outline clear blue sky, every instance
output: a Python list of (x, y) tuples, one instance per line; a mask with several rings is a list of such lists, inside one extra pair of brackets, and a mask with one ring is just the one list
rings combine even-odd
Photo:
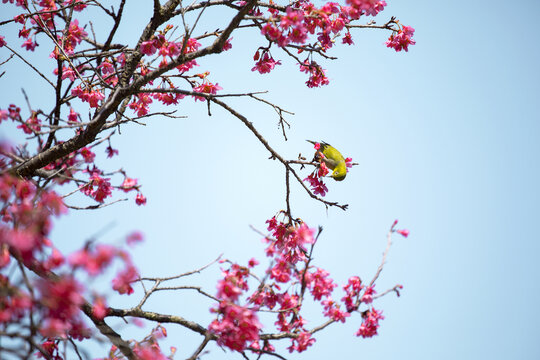
[[(380, 23), (392, 15), (415, 28), (416, 45), (407, 53), (396, 53), (383, 45), (388, 33), (369, 29), (352, 33), (356, 46), (336, 48), (337, 61), (323, 62), (332, 83), (322, 89), (308, 89), (302, 84), (306, 80), (283, 54), (274, 49), (273, 56), (285, 63), (268, 76), (251, 73), (252, 54), (260, 44), (249, 43), (252, 37), (235, 32), (232, 50), (224, 57), (213, 56), (200, 62), (202, 71), (211, 70), (211, 78), (229, 92), (267, 90), (266, 98), (293, 112), (288, 142), (283, 141), (273, 110), (249, 101), (231, 101), (285, 157), (310, 156), (313, 148), (304, 139), (324, 139), (359, 163), (341, 183), (330, 182), (327, 198), (350, 204), (348, 212), (324, 207), (308, 198), (299, 186), (292, 186), (292, 212), (314, 227), (322, 225), (325, 229), (315, 252), (315, 264), (328, 270), (340, 284), (353, 274), (368, 280), (373, 276), (385, 245), (385, 233), (395, 217), (412, 232), (408, 239), (396, 237), (388, 262), (376, 287), (380, 292), (397, 283), (405, 285), (400, 299), (390, 295), (376, 303), (386, 317), (376, 338), (365, 340), (353, 337), (361, 318), (354, 317), (344, 326), (330, 326), (307, 353), (287, 357), (291, 359), (365, 358), (376, 359), (540, 359), (538, 296), (540, 292), (537, 236), (539, 192), (540, 79), (536, 24), (540, 3), (536, 1), (507, 2), (499, 1), (388, 1), (388, 7), (377, 18)], [(279, 163), (267, 159), (269, 154), (239, 121), (214, 107), (212, 117), (206, 117), (206, 106), (187, 100), (177, 108), (188, 119), (150, 119), (145, 127), (127, 125), (113, 143), (121, 155), (108, 168), (122, 167), (141, 182), (149, 203), (143, 208), (135, 208), (132, 201), (94, 212), (76, 212), (58, 222), (53, 237), (66, 249), (74, 249), (100, 228), (114, 221), (114, 228), (101, 237), (109, 243), (136, 228), (146, 233), (146, 242), (134, 254), (143, 275), (174, 275), (205, 264), (221, 254), (242, 263), (254, 255), (265, 265), (260, 238), (248, 225), (264, 230), (264, 221), (284, 207), (284, 173)], [(179, 293), (157, 296), (147, 309), (178, 314), (207, 324), (211, 319), (206, 301)], [(199, 344), (199, 338), (168, 324), (169, 336), (166, 344), (178, 346), (181, 359)], [(22, 99), (14, 76), (0, 79), (1, 108)], [(192, 280), (214, 293), (218, 266)], [(122, 35), (140, 34), (141, 28), (133, 25), (150, 13), (139, 10)], [(208, 359), (234, 358), (212, 346)], [(128, 307), (137, 299), (122, 297), (114, 305)], [(318, 314), (314, 314), (312, 325), (318, 324)], [(16, 92), (5, 81), (13, 81)]]

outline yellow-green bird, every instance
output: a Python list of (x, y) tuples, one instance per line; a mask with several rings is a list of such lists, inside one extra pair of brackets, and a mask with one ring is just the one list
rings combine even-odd
[(318, 142), (307, 140), (309, 142), (315, 145), (315, 144), (319, 143), (320, 147), (315, 156), (315, 157), (320, 159), (319, 152), (324, 155), (323, 160), (327, 167), (333, 171), (330, 175), (334, 180), (338, 181), (342, 181), (346, 177), (347, 171), (346, 163), (345, 159), (341, 153), (335, 148), (329, 144), (324, 142)]

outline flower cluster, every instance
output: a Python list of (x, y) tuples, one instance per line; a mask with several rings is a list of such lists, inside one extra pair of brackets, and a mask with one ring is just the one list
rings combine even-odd
[(309, 78), (306, 82), (306, 85), (311, 88), (314, 87), (318, 87), (329, 84), (329, 80), (326, 76), (325, 70), (320, 67), (315, 61), (308, 62), (308, 59), (302, 64), (300, 64), (300, 71), (309, 74)]
[(231, 268), (223, 271), (223, 278), (218, 283), (218, 291), (216, 297), (221, 300), (217, 307), (211, 310), (219, 315), (209, 326), (209, 330), (218, 336), (218, 344), (240, 352), (242, 351), (251, 343), (259, 341), (259, 332), (262, 327), (254, 310), (239, 304), (240, 297), (244, 292), (248, 290), (247, 278), (249, 274), (248, 268), (242, 267), (237, 264), (232, 264)]
[(320, 300), (324, 297), (329, 297), (333, 290), (337, 286), (329, 276), (330, 275), (325, 269), (318, 268), (313, 272), (305, 272), (303, 279), (307, 285), (307, 287), (311, 292), (315, 300)]
[(103, 100), (105, 96), (103, 93), (97, 90), (93, 90), (89, 88), (82, 89), (80, 85), (71, 90), (71, 94), (79, 98), (84, 102), (88, 102), (91, 108), (96, 108), (99, 106), (99, 102)]
[(93, 172), (90, 177), (90, 181), (85, 185), (81, 187), (81, 191), (86, 195), (92, 198), (98, 202), (103, 203), (105, 198), (111, 196), (112, 192), (112, 188), (109, 178), (102, 178), (98, 172)]
[(348, 279), (348, 283), (342, 287), (346, 294), (341, 300), (345, 304), (346, 308), (349, 313), (354, 311), (359, 307), (358, 300), (360, 297), (360, 292), (364, 287), (359, 277), (357, 276), (353, 276)]
[(379, 320), (385, 319), (382, 315), (382, 311), (377, 310), (373, 308), (366, 311), (362, 314), (363, 321), (359, 329), (356, 334), (356, 336), (361, 336), (364, 338), (372, 337), (377, 335), (377, 331), (379, 326)]
[[(53, 246), (47, 237), (51, 228), (52, 217), (64, 214), (67, 210), (61, 197), (54, 192), (44, 189), (38, 190), (32, 181), (13, 177), (4, 173), (0, 178), (0, 198), (2, 205), (0, 212), (3, 221), (0, 224), (0, 270), (10, 266), (12, 256), (18, 259), (38, 273), (61, 270), (64, 264), (68, 266), (67, 274), (59, 273), (53, 277), (43, 277), (34, 282), (28, 282), (27, 286), (34, 287), (38, 290), (31, 294), (20, 289), (11, 283), (8, 277), (0, 274), (0, 290), (7, 295), (0, 300), (0, 322), (4, 324), (17, 323), (31, 311), (40, 315), (41, 321), (38, 329), (42, 336), (51, 338), (68, 336), (80, 340), (89, 336), (89, 331), (83, 323), (81, 310), (84, 300), (82, 295), (87, 289), (73, 276), (77, 269), (84, 269), (92, 278), (103, 273), (105, 269), (110, 266), (114, 258), (120, 258), (126, 265), (126, 270), (120, 272), (113, 282), (113, 288), (122, 293), (134, 292), (130, 284), (138, 278), (138, 274), (128, 254), (124, 251), (109, 245), (87, 246), (69, 256), (66, 263), (60, 251)], [(107, 307), (103, 296), (95, 296), (93, 312), (96, 317), (101, 319), (107, 315)], [(48, 342), (48, 348), (54, 353), (54, 342)], [(136, 239), (142, 238), (137, 234)]]
[(315, 171), (302, 181), (306, 181), (309, 183), (312, 190), (315, 195), (318, 195), (325, 196), (328, 191), (327, 187), (320, 176), (318, 175), (319, 173), (317, 169)]
[[(268, 8), (269, 16), (265, 25), (261, 26), (261, 33), (266, 39), (280, 47), (285, 47), (292, 44), (297, 47), (306, 44), (310, 36), (316, 36), (316, 44), (303, 48), (299, 52), (306, 51), (310, 52), (314, 50), (323, 53), (333, 47), (336, 38), (343, 36), (342, 43), (351, 45), (353, 42), (352, 37), (347, 27), (351, 21), (358, 20), (362, 16), (376, 16), (387, 5), (385, 0), (346, 0), (346, 7), (330, 1), (319, 8), (309, 1), (302, 1), (287, 7), (284, 13), (274, 8)], [(309, 56), (300, 65), (300, 71), (308, 73), (310, 77), (306, 83), (307, 87), (320, 87), (329, 83), (324, 70)], [(254, 59), (257, 63), (253, 69), (263, 73), (269, 72), (277, 63), (270, 55), (259, 60), (258, 51)], [(407, 46), (415, 42), (410, 40), (410, 28), (404, 27), (395, 39), (395, 43), (399, 43), (400, 48), (407, 50)], [(262, 16), (264, 14), (259, 10), (255, 10), (252, 15)], [(341, 34), (346, 29), (345, 35)], [(397, 45), (392, 47), (398, 49)]]
[(113, 284), (112, 288), (120, 294), (124, 294), (131, 295), (134, 291), (131, 285), (133, 283), (139, 278), (138, 270), (130, 263), (132, 262), (127, 261), (127, 265), (125, 269), (118, 273), (117, 277), (114, 278), (112, 284)]
[(347, 9), (351, 19), (358, 19), (362, 15), (368, 15), (375, 16), (384, 9), (385, 6), (387, 5), (385, 1), (373, 0), (349, 0), (345, 1), (352, 7)]
[[(4, 173), (0, 178), (0, 216), (3, 220), (0, 224), (0, 245), (5, 252), (6, 246), (15, 251), (26, 261), (34, 260), (45, 247), (51, 247), (47, 237), (51, 229), (51, 215), (61, 215), (67, 211), (61, 197), (52, 191), (40, 191), (38, 194), (35, 184), (29, 180), (20, 179)], [(11, 228), (10, 224), (17, 224)]]
[(75, 269), (79, 267), (84, 268), (91, 276), (95, 276), (101, 274), (105, 268), (109, 266), (112, 261), (118, 254), (118, 250), (112, 246), (99, 244), (94, 249), (87, 247), (72, 254), (68, 259), (69, 264)]
[(266, 255), (273, 258), (274, 264), (268, 271), (275, 283), (257, 291), (250, 298), (253, 303), (273, 309), (277, 304), (279, 312), (275, 324), (279, 331), (297, 333), (297, 337), (292, 339), (289, 351), (303, 351), (315, 342), (310, 333), (306, 331), (305, 326), (306, 322), (299, 313), (301, 305), (299, 294), (286, 292), (282, 293), (275, 293), (281, 288), (276, 283), (288, 283), (294, 280), (299, 284), (303, 284), (318, 299), (329, 294), (335, 286), (324, 270), (320, 268), (310, 273), (307, 268), (302, 272), (296, 266), (307, 262), (307, 246), (315, 243), (314, 230), (309, 228), (305, 223), (294, 225), (278, 221), (275, 216), (266, 222), (273, 238), (266, 238), (267, 244)]
[[(314, 230), (309, 228), (304, 222), (297, 226), (278, 221), (275, 216), (266, 222), (269, 230), (274, 238), (267, 238), (266, 240), (269, 244), (266, 250), (267, 256), (274, 257), (278, 263), (273, 267), (278, 267), (284, 264), (287, 266), (282, 266), (284, 271), (290, 271), (288, 264), (296, 265), (296, 263), (305, 261), (307, 252), (306, 246), (315, 243), (314, 235)], [(281, 274), (281, 271), (276, 272)]]
[(43, 316), (45, 320), (41, 328), (42, 335), (46, 337), (66, 337), (68, 334), (72, 337), (82, 339), (89, 336), (89, 330), (85, 327), (81, 317), (80, 306), (85, 302), (81, 294), (83, 289), (82, 285), (73, 278), (69, 276), (65, 276), (56, 281), (41, 279), (38, 283), (38, 287), (40, 294), (40, 303), (42, 307)]
[(276, 65), (281, 65), (281, 61), (275, 61), (274, 59), (268, 51), (263, 51), (262, 56), (260, 54), (258, 50), (253, 57), (257, 61), (255, 65), (250, 71), (257, 71), (261, 74), (268, 73), (273, 70)]
[[(197, 51), (201, 45), (195, 38), (189, 38), (184, 43), (184, 38), (177, 42), (166, 38), (166, 34), (172, 29), (172, 25), (167, 25), (164, 30), (153, 36), (148, 40), (141, 42), (140, 47), (139, 48), (142, 54), (149, 56), (153, 55), (156, 53), (162, 57), (159, 67), (163, 67), (167, 65), (170, 59), (173, 59), (182, 54), (188, 54)], [(176, 67), (177, 70), (181, 73), (188, 71), (199, 64), (194, 60), (190, 60)], [(222, 50), (229, 50), (232, 46), (228, 41)]]
[(387, 41), (386, 46), (390, 48), (394, 48), (398, 52), (402, 50), (408, 51), (408, 46), (417, 43), (411, 38), (414, 34), (414, 28), (407, 26), (403, 26), (397, 33), (393, 33)]
[(323, 314), (334, 321), (338, 321), (344, 323), (346, 318), (350, 316), (349, 312), (341, 310), (340, 305), (335, 302), (329, 295), (326, 299), (321, 302), (324, 306), (324, 310)]
[(152, 102), (152, 97), (151, 99), (150, 94), (144, 93), (143, 93), (135, 95), (133, 101), (129, 104), (129, 108), (133, 110), (137, 115), (137, 116), (141, 117), (148, 114), (149, 110), (149, 106)]

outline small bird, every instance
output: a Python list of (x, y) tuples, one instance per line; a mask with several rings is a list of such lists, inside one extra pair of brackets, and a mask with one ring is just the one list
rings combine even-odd
[(333, 170), (330, 176), (337, 181), (341, 181), (345, 179), (347, 172), (347, 168), (345, 159), (339, 151), (329, 144), (324, 142), (318, 142), (306, 140), (314, 145), (318, 143), (320, 144), (320, 148), (315, 155), (315, 160), (320, 158), (319, 152), (324, 155), (322, 159), (326, 165), (329, 169)]

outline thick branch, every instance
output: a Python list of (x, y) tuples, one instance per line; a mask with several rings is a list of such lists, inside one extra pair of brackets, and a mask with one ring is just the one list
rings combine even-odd
[[(140, 88), (164, 73), (181, 64), (206, 55), (221, 52), (225, 43), (233, 31), (256, 3), (256, 0), (250, 0), (233, 18), (227, 27), (213, 44), (198, 51), (180, 56), (177, 60), (162, 68), (139, 78), (132, 82), (129, 86), (119, 87), (114, 90), (107, 100), (101, 107), (88, 126), (84, 131), (67, 141), (56, 145), (45, 151), (34, 156), (11, 170), (18, 176), (27, 177), (33, 176), (36, 170), (41, 168), (54, 161), (93, 142), (103, 127), (108, 117), (115, 112), (122, 101), (127, 97), (137, 92)], [(164, 22), (171, 17), (174, 9), (178, 4), (179, 0), (171, 0), (155, 13), (140, 39), (139, 43), (150, 38), (157, 28)], [(126, 61), (125, 70), (119, 84), (127, 84), (135, 70), (136, 66), (143, 54), (137, 51)]]
[(163, 323), (175, 323), (185, 327), (193, 331), (206, 336), (207, 332), (205, 328), (199, 324), (189, 320), (183, 318), (179, 316), (162, 314), (146, 311), (137, 308), (124, 310), (125, 309), (118, 309), (110, 308), (109, 311), (108, 316), (120, 317), (124, 317), (128, 316), (142, 318), (153, 321)]

